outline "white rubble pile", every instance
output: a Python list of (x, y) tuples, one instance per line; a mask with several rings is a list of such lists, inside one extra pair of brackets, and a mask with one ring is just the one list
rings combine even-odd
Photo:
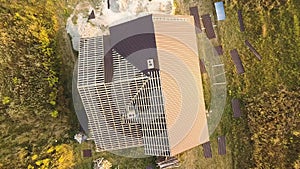
[[(160, 14), (174, 14), (175, 9), (173, 4), (173, 0), (151, 0), (153, 1), (145, 0), (110, 0), (110, 10), (108, 7), (107, 0), (99, 0), (102, 1), (99, 6), (94, 7), (88, 2), (80, 2), (75, 8), (73, 12), (67, 21), (66, 29), (72, 38), (73, 49), (78, 51), (80, 37), (89, 37), (105, 35), (109, 34), (108, 30), (109, 26), (114, 25), (118, 23), (151, 13)], [(95, 18), (88, 21), (88, 17), (93, 9), (95, 13)], [(73, 17), (77, 18), (77, 22), (73, 23), (72, 19)]]

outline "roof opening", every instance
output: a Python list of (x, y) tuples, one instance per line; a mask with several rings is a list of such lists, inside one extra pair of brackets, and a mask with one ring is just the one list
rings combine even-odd
[(127, 119), (132, 120), (136, 118), (136, 113), (134, 108), (132, 107), (127, 106), (126, 109), (126, 115)]
[(154, 69), (154, 59), (148, 59), (147, 62), (148, 69)]

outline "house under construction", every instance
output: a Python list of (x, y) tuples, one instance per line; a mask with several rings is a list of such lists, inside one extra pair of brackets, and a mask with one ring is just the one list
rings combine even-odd
[(114, 25), (109, 28), (110, 35), (95, 37), (81, 38), (80, 43), (78, 65), (78, 77), (77, 86), (88, 120), (88, 128), (90, 136), (94, 141), (98, 151), (105, 150), (113, 150), (143, 146), (146, 155), (163, 156), (173, 156), (210, 140), (208, 132), (198, 54), (197, 42), (193, 16), (180, 16), (152, 14)]

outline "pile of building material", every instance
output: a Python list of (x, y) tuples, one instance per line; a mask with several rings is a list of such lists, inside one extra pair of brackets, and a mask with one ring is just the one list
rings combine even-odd
[(178, 167), (180, 166), (179, 161), (176, 157), (161, 157), (163, 158), (158, 158), (157, 163), (158, 167), (161, 169), (166, 169)]
[(108, 160), (104, 160), (104, 158), (100, 158), (98, 159), (97, 159), (93, 161), (94, 163), (93, 169), (109, 169), (113, 166), (112, 165)]

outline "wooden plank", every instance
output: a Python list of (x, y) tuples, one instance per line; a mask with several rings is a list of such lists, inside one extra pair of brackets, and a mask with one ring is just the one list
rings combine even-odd
[(202, 31), (200, 20), (198, 9), (198, 8), (196, 5), (195, 7), (191, 7), (189, 8), (190, 12), (190, 16), (191, 14), (194, 18), (194, 22), (196, 29), (196, 33), (201, 33)]
[(240, 10), (238, 10), (238, 18), (240, 27), (240, 31), (243, 32), (245, 31), (245, 27), (243, 22), (242, 11)]
[(159, 165), (167, 164), (168, 163), (172, 163), (176, 161), (177, 161), (179, 160), (175, 157), (169, 157), (167, 158), (163, 161), (156, 163)]
[(206, 14), (201, 16), (205, 30), (206, 34), (209, 40), (210, 39), (216, 38), (216, 35), (214, 31), (212, 21), (210, 15), (211, 14)]
[(165, 168), (163, 169), (167, 168), (174, 167), (179, 165), (179, 162), (177, 158), (175, 157), (167, 157), (169, 158), (165, 158), (165, 160), (157, 163), (157, 164), (161, 169)]
[(91, 157), (92, 156), (92, 152), (91, 149), (86, 149), (84, 150), (83, 151), (83, 157)]
[(226, 153), (226, 145), (225, 136), (219, 136), (218, 139), (218, 151), (219, 155), (225, 155)]
[(252, 53), (254, 53), (255, 56), (260, 60), (263, 58), (261, 56), (250, 43), (248, 40), (245, 40), (245, 45), (249, 48)]
[(241, 117), (242, 113), (241, 115), (240, 100), (235, 98), (233, 100), (232, 98), (231, 104), (232, 102), (233, 117), (237, 118), (240, 117)]
[(212, 154), (210, 142), (209, 141), (203, 144), (202, 145), (204, 153), (204, 157), (207, 158), (212, 158)]
[(235, 49), (234, 49), (230, 51), (230, 54), (233, 61), (237, 70), (238, 75), (239, 74), (243, 74), (245, 72), (244, 69), (242, 62), (240, 58), (237, 50)]

